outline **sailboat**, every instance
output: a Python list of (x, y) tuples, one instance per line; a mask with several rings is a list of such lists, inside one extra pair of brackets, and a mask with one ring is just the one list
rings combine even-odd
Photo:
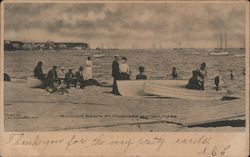
[(102, 53), (94, 54), (93, 56), (94, 58), (98, 58), (105, 57), (105, 54), (103, 52), (103, 42), (102, 44), (102, 48), (101, 49)]
[(178, 43), (178, 48), (174, 48), (174, 50), (182, 50), (182, 44), (180, 40)]
[[(244, 42), (242, 42), (243, 44), (241, 48), (239, 49), (244, 50), (245, 48), (245, 39), (244, 36), (242, 41)], [(245, 57), (245, 53), (243, 54), (235, 54), (234, 57)]]
[(218, 56), (225, 56), (229, 54), (227, 50), (226, 52), (227, 46), (227, 41), (226, 32), (225, 35), (225, 42), (224, 40), (225, 44), (224, 42), (225, 46), (224, 50), (222, 47), (224, 46), (222, 46), (223, 44), (223, 37), (221, 33), (221, 46), (220, 50), (215, 50), (215, 52), (212, 52), (208, 53), (211, 55)]

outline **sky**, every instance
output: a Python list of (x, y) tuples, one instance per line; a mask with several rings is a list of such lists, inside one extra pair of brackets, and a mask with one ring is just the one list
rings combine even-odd
[(245, 7), (244, 3), (111, 3), (82, 3), (78, 4), (70, 3), (7, 3), (5, 6), (4, 18), (5, 32), (5, 40), (33, 41), (36, 42), (53, 41), (58, 42), (85, 42), (89, 43), (91, 48), (101, 47), (108, 48), (151, 48), (155, 47), (170, 48), (178, 47), (189, 48), (209, 48), (220, 47), (221, 33), (224, 37), (225, 31), (227, 36), (227, 47), (242, 47), (244, 39), (245, 29)]

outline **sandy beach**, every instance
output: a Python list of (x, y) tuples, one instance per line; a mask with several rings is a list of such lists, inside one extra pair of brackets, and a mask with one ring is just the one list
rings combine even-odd
[[(225, 121), (229, 120), (238, 122), (237, 128), (234, 124), (207, 126), (201, 126), (189, 127), (184, 124), (190, 124), (198, 118), (204, 121), (209, 117), (224, 112), (224, 108), (236, 107), (235, 116), (240, 112), (245, 111), (245, 81), (241, 71), (245, 65), (245, 57), (233, 57), (234, 54), (244, 54), (244, 51), (239, 49), (232, 49), (229, 56), (208, 56), (208, 49), (199, 49), (200, 55), (192, 55), (190, 48), (185, 50), (154, 50), (122, 50), (104, 51), (106, 57), (98, 58), (92, 58), (94, 66), (93, 72), (94, 78), (106, 87), (89, 86), (84, 89), (70, 88), (68, 94), (52, 94), (42, 89), (28, 88), (26, 82), (28, 77), (32, 72), (36, 62), (40, 60), (44, 62), (44, 72), (47, 72), (54, 65), (63, 66), (67, 69), (72, 67), (74, 72), (83, 64), (89, 54), (90, 57), (99, 52), (94, 50), (88, 51), (49, 51), (45, 52), (41, 51), (17, 51), (5, 52), (4, 57), (4, 71), (11, 76), (12, 82), (4, 82), (4, 100), (5, 130), (8, 131), (153, 131), (151, 132), (164, 131), (244, 131), (244, 125), (245, 115), (220, 120)], [(191, 75), (192, 70), (198, 68), (201, 62), (206, 62), (208, 66), (208, 79), (206, 82), (206, 88), (213, 88), (213, 79), (218, 70), (222, 70), (222, 76), (226, 82), (222, 87), (230, 92), (229, 96), (235, 96), (240, 99), (223, 101), (222, 100), (200, 101), (153, 97), (133, 97), (115, 96), (111, 94), (112, 89), (111, 66), (114, 54), (119, 54), (127, 57), (133, 76), (137, 74), (139, 65), (145, 66), (146, 75), (151, 79), (170, 79), (171, 70), (173, 66), (177, 67), (177, 71), (181, 79), (188, 79)], [(234, 80), (230, 80), (230, 70), (233, 70), (235, 76)]]

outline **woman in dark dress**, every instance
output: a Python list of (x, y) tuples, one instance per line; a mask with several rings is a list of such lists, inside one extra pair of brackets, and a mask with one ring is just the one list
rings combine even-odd
[(119, 79), (119, 58), (120, 60), (119, 56), (120, 57), (119, 55), (115, 55), (112, 65), (112, 72), (113, 82), (113, 86), (112, 93), (116, 95), (119, 95), (118, 87), (117, 86), (117, 81), (115, 81)]
[(34, 71), (33, 72), (35, 77), (40, 80), (43, 81), (45, 80), (45, 74), (44, 76), (42, 68), (43, 62), (41, 61), (39, 61), (34, 69)]

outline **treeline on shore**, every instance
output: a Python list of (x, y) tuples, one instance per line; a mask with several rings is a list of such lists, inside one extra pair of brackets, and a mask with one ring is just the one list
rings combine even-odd
[(54, 42), (50, 41), (44, 42), (29, 42), (15, 41), (5, 40), (4, 43), (4, 50), (69, 50), (67, 49), (74, 50), (79, 50), (88, 49), (89, 47), (90, 46), (86, 43), (78, 43), (60, 42)]

